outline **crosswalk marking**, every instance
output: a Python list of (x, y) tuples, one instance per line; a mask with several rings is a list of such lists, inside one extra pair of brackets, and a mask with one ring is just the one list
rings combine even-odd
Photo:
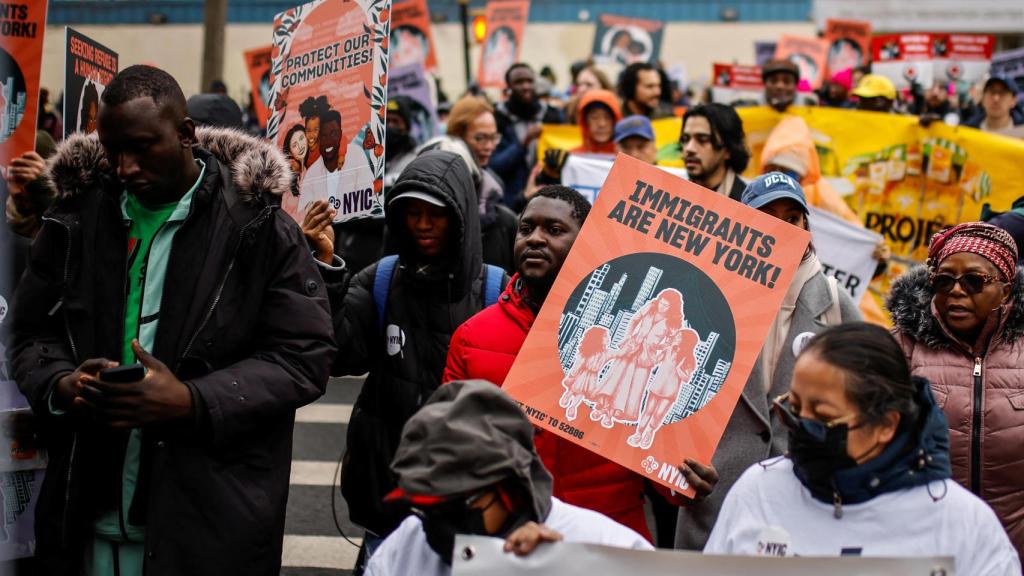
[[(320, 568), (343, 570), (351, 570), (355, 563), (358, 553), (358, 549), (340, 536), (307, 536), (285, 535), (283, 544), (282, 565), (286, 567), (297, 567)], [(356, 545), (361, 544), (361, 538), (351, 538)]]
[(292, 462), (290, 481), (290, 485), (323, 486), (331, 486), (334, 479), (337, 466), (337, 462), (309, 461), (305, 461), (297, 460)]
[(324, 403), (316, 403), (299, 408), (296, 413), (296, 423), (318, 423), (341, 424), (348, 424), (352, 413), (352, 404)]

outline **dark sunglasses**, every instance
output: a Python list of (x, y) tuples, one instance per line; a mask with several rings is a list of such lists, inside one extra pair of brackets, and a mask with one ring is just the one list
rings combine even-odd
[(1000, 278), (986, 274), (977, 272), (970, 272), (959, 276), (955, 276), (946, 273), (932, 274), (930, 280), (933, 290), (937, 293), (946, 294), (952, 291), (957, 282), (966, 293), (972, 295), (980, 293), (988, 283), (1003, 283)]

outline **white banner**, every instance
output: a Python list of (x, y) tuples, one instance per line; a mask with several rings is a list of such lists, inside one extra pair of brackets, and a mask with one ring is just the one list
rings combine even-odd
[(689, 576), (818, 576), (825, 574), (832, 576), (954, 576), (954, 559), (950, 557), (933, 558), (797, 557), (729, 556), (705, 556), (699, 553), (667, 550), (645, 551), (609, 547), (587, 544), (559, 543), (543, 545), (527, 557), (522, 558), (503, 552), (503, 540), (493, 538), (457, 535), (452, 576), (541, 576), (545, 575), (558, 576), (677, 576), (681, 574)]
[[(581, 193), (589, 202), (593, 203), (610, 170), (615, 156), (572, 153), (563, 167), (561, 176), (562, 184), (575, 189)], [(661, 169), (672, 174), (688, 180), (688, 176), (683, 168), (658, 166)]]
[(848, 291), (855, 304), (859, 303), (866, 292), (878, 263), (873, 256), (876, 245), (882, 241), (882, 236), (870, 230), (850, 223), (827, 212), (812, 207), (810, 209), (809, 222), (814, 248), (827, 276), (834, 276), (840, 288)]

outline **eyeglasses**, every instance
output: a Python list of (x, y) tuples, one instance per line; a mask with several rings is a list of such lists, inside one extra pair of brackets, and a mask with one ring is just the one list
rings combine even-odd
[(947, 294), (952, 291), (955, 285), (959, 283), (961, 287), (967, 294), (974, 295), (980, 293), (988, 283), (1003, 283), (1000, 278), (979, 272), (970, 272), (959, 276), (955, 276), (946, 273), (932, 274), (930, 280), (932, 287), (936, 293)]
[(492, 134), (476, 134), (472, 136), (472, 140), (477, 144), (484, 144), (491, 143), (496, 145), (500, 142), (502, 138), (500, 133), (494, 133)]
[[(789, 429), (794, 430), (801, 426), (801, 422), (805, 422), (819, 429), (822, 438), (826, 430), (834, 428), (840, 425), (847, 424), (856, 418), (856, 414), (850, 414), (836, 418), (827, 422), (822, 422), (817, 420), (801, 418), (793, 409), (790, 400), (790, 393), (788, 392), (775, 398), (772, 403), (772, 408), (780, 418), (781, 423)], [(850, 431), (855, 429), (859, 426), (851, 426)]]

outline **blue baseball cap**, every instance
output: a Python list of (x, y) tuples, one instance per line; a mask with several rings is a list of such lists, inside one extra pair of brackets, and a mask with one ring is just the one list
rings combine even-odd
[(988, 89), (990, 85), (997, 82), (1003, 84), (1007, 90), (1011, 92), (1014, 96), (1018, 95), (1021, 90), (1013, 78), (1007, 75), (997, 73), (990, 76), (987, 80), (984, 85), (983, 91)]
[(808, 208), (803, 190), (799, 183), (792, 177), (781, 172), (771, 172), (757, 177), (748, 184), (741, 196), (742, 203), (755, 209), (759, 209), (776, 200), (783, 199), (790, 199), (796, 202), (807, 212)]
[(639, 136), (650, 141), (654, 141), (655, 137), (651, 121), (646, 116), (640, 115), (632, 115), (621, 120), (614, 126), (613, 142), (618, 143), (627, 138), (634, 136)]

